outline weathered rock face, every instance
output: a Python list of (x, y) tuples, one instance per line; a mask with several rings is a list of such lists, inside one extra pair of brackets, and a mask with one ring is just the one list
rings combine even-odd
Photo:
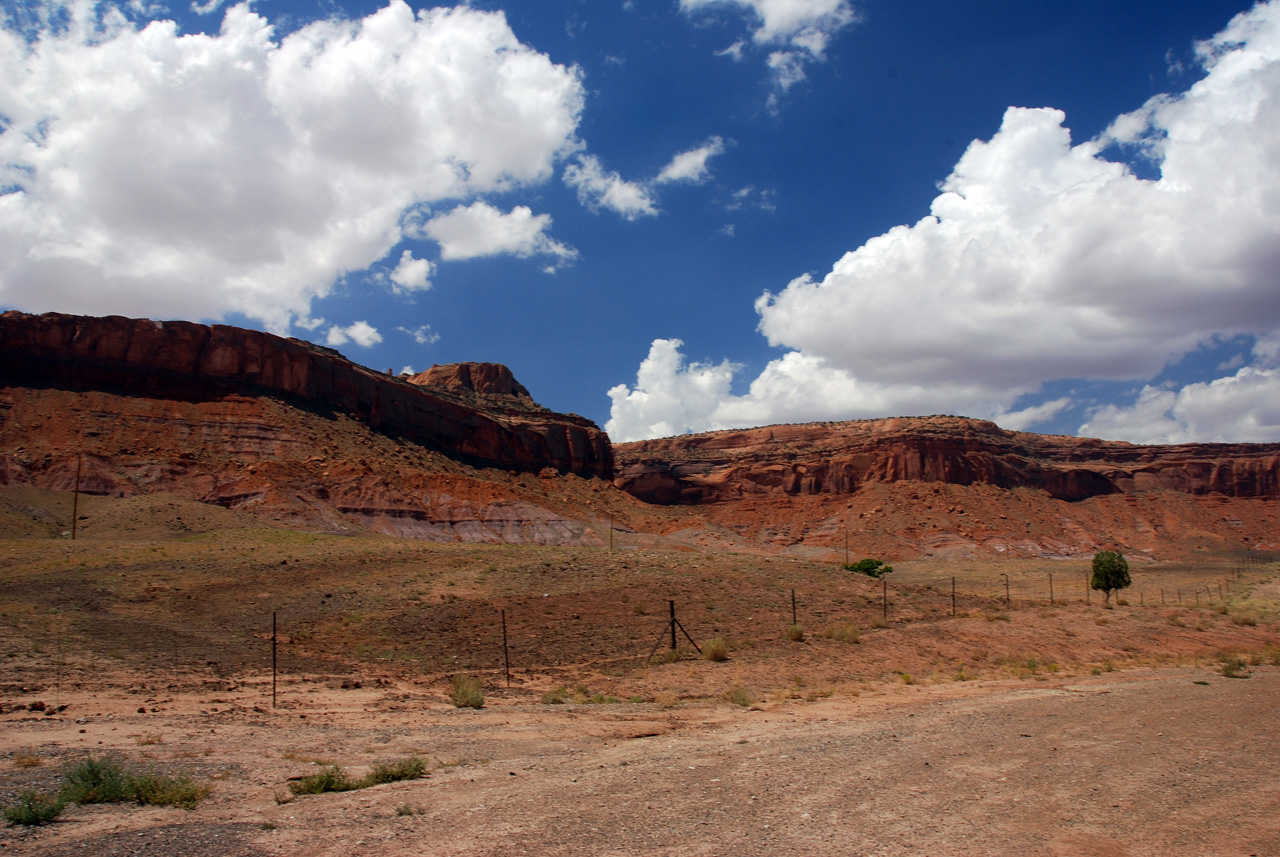
[[(536, 405), (507, 369), (495, 364), (459, 364), (433, 376), (440, 382), (424, 386), (362, 368), (329, 349), (265, 333), (221, 325), (206, 326), (185, 322), (158, 322), (117, 317), (97, 318), (50, 314), (35, 316), (9, 311), (0, 316), (0, 386), (49, 387), (71, 390), (105, 390), (159, 401), (214, 402), (238, 396), (281, 396), (304, 408), (349, 415), (378, 432), (398, 437), (472, 464), (529, 472), (550, 468), (584, 476), (612, 477), (612, 452), (606, 435), (589, 421), (577, 416), (556, 414)], [(461, 389), (521, 400), (521, 408), (486, 408), (482, 397), (457, 395)]]
[(1076, 501), (1102, 495), (1159, 490), (1198, 495), (1280, 499), (1280, 444), (1195, 444), (1148, 446), (1064, 436), (1048, 436), (1002, 430), (992, 422), (952, 417), (927, 417), (810, 424), (708, 433), (616, 445), (617, 486), (646, 502), (670, 505), (716, 503), (754, 497), (852, 494), (870, 483), (917, 482), (1041, 489), (1054, 499)]
[(458, 363), (454, 364), (432, 366), (429, 370), (404, 378), (410, 383), (427, 388), (438, 388), (459, 394), (476, 394), (488, 396), (508, 396), (531, 401), (532, 397), (526, 388), (517, 381), (506, 365), (491, 363)]

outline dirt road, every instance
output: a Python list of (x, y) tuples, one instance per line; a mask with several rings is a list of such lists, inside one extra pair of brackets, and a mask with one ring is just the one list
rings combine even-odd
[[(49, 828), (0, 830), (0, 854), (82, 855), (308, 855), (707, 855), (1280, 855), (1280, 735), (1275, 720), (1280, 693), (1280, 667), (1256, 667), (1248, 679), (1231, 679), (1204, 668), (1142, 670), (1040, 681), (954, 682), (927, 687), (887, 686), (854, 696), (756, 706), (545, 705), (529, 700), (492, 698), (484, 710), (457, 709), (405, 686), (324, 691), (289, 709), (262, 708), (263, 685), (249, 681), (228, 689), (170, 694), (99, 691), (72, 698), (62, 715), (8, 714), (0, 717), (0, 793), (54, 784), (61, 764), (89, 753), (116, 752), (128, 763), (208, 777), (216, 790), (196, 811), (116, 806), (71, 807)], [(372, 763), (415, 754), (429, 760), (427, 778), (348, 792), (287, 799), (287, 781), (332, 761), (358, 774)], [(18, 767), (18, 757), (39, 758), (44, 764)]]

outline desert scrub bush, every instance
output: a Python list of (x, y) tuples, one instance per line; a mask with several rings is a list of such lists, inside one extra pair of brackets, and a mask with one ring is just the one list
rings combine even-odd
[(451, 677), (450, 682), (450, 700), (456, 707), (463, 708), (468, 707), (479, 710), (484, 704), (484, 698), (479, 680), (473, 677), (458, 674)]
[(413, 756), (396, 762), (376, 764), (371, 770), (361, 781), (362, 786), (372, 786), (394, 782), (419, 779), (426, 769), (426, 762), (419, 757)]
[(548, 705), (565, 704), (569, 698), (569, 692), (565, 687), (560, 687), (544, 692), (541, 697), (541, 703)]
[(175, 777), (153, 773), (133, 773), (126, 771), (118, 761), (109, 758), (97, 759), (88, 756), (84, 761), (71, 765), (64, 772), (60, 799), (67, 803), (93, 804), (134, 801), (141, 805), (170, 806), (193, 809), (212, 792), (212, 786), (183, 776)]
[(745, 708), (750, 706), (753, 702), (753, 698), (746, 689), (739, 685), (735, 685), (724, 692), (722, 698), (728, 702)]
[(1011, 619), (1008, 613), (1000, 611), (1002, 612), (985, 612), (983, 615), (986, 621), (991, 622), (999, 621), (1010, 622)]
[(618, 699), (611, 695), (597, 692), (589, 695), (583, 700), (587, 704), (618, 704)]
[(130, 779), (119, 762), (109, 758), (96, 758), (89, 756), (82, 761), (73, 764), (64, 770), (61, 796), (66, 802), (84, 804), (122, 802), (132, 799), (133, 795)]
[(1258, 624), (1258, 620), (1256, 616), (1250, 613), (1238, 613), (1231, 616), (1231, 620), (1235, 625), (1242, 626), (1254, 627)]
[(65, 807), (65, 801), (58, 797), (52, 797), (32, 791), (26, 791), (21, 794), (16, 802), (3, 808), (3, 817), (10, 826), (38, 826), (50, 823), (58, 817)]
[(133, 799), (142, 805), (179, 807), (188, 810), (193, 809), (212, 792), (212, 786), (206, 783), (198, 783), (187, 777), (171, 777), (154, 774), (143, 774), (130, 777), (133, 788)]
[(860, 631), (857, 625), (845, 623), (830, 626), (824, 632), (823, 636), (834, 641), (853, 644), (860, 642)]
[(729, 656), (729, 646), (726, 640), (721, 637), (715, 637), (706, 643), (703, 654), (706, 659), (715, 662), (723, 662), (728, 660)]
[(803, 642), (805, 638), (803, 626), (799, 623), (788, 626), (785, 632), (785, 638), (790, 641), (799, 642)]
[(13, 760), (14, 765), (19, 768), (30, 768), (42, 766), (44, 762), (43, 758), (37, 754), (24, 750), (19, 750), (14, 753)]
[(1223, 657), (1220, 670), (1222, 675), (1229, 678), (1245, 678), (1249, 677), (1249, 672), (1243, 658), (1235, 655)]
[(348, 791), (358, 788), (358, 784), (350, 779), (340, 767), (335, 765), (326, 767), (314, 774), (302, 777), (288, 783), (288, 790), (296, 795), (307, 795)]

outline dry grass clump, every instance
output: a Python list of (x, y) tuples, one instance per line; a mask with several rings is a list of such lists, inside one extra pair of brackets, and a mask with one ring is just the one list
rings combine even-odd
[(805, 638), (804, 630), (802, 624), (797, 623), (788, 626), (785, 632), (785, 638), (790, 641), (797, 642), (803, 642)]
[(475, 709), (481, 709), (485, 703), (480, 681), (474, 677), (457, 674), (450, 678), (450, 700), (455, 706), (460, 708), (469, 707)]
[(30, 768), (42, 766), (45, 760), (37, 754), (24, 750), (19, 750), (14, 753), (13, 760), (14, 765), (19, 768)]
[(744, 708), (749, 707), (753, 704), (754, 700), (750, 693), (740, 685), (735, 685), (722, 693), (722, 697), (725, 701)]
[(834, 641), (853, 644), (860, 642), (860, 630), (857, 625), (847, 623), (831, 625), (824, 631), (823, 636)]
[(705, 659), (715, 662), (723, 662), (729, 660), (729, 644), (723, 637), (715, 637), (706, 643), (704, 647), (703, 654)]

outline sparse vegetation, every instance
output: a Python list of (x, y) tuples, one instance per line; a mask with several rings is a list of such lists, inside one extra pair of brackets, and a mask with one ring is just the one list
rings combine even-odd
[(560, 687), (544, 692), (541, 697), (541, 703), (548, 705), (565, 704), (569, 698), (569, 692), (565, 687)]
[(1222, 676), (1229, 678), (1248, 678), (1250, 674), (1245, 662), (1242, 658), (1236, 655), (1228, 655), (1223, 658), (1220, 669)]
[(110, 758), (95, 758), (91, 756), (70, 766), (64, 771), (60, 799), (66, 803), (92, 804), (97, 803), (115, 803), (133, 801), (142, 805), (165, 806), (193, 809), (212, 792), (212, 785), (183, 776), (170, 776), (152, 772), (128, 772), (118, 760)]
[(359, 787), (356, 782), (351, 780), (342, 769), (335, 765), (326, 767), (314, 774), (302, 777), (288, 783), (288, 790), (296, 795), (311, 795), (332, 792), (342, 792), (352, 790)]
[(395, 762), (376, 764), (361, 782), (369, 786), (401, 781), (411, 780), (420, 778), (426, 769), (426, 761), (416, 756), (411, 757)]
[(796, 623), (788, 626), (785, 632), (785, 636), (787, 640), (795, 642), (803, 642), (805, 637), (803, 625)]
[(725, 701), (741, 707), (750, 707), (754, 701), (751, 695), (746, 689), (739, 685), (735, 685), (725, 691), (722, 697)]
[(856, 625), (845, 623), (830, 626), (825, 631), (823, 636), (834, 641), (853, 644), (860, 642), (860, 630)]
[(14, 753), (13, 760), (15, 766), (19, 768), (32, 768), (44, 765), (44, 759), (37, 754), (24, 750), (19, 750)]
[(485, 703), (480, 681), (474, 677), (456, 674), (450, 678), (450, 699), (454, 706), (460, 708), (469, 707), (475, 709), (481, 709)]
[(882, 560), (871, 558), (865, 558), (854, 563), (843, 566), (846, 570), (871, 577), (876, 578), (880, 578), (894, 571), (893, 567), (888, 565)]
[(212, 792), (212, 786), (207, 783), (198, 783), (187, 777), (171, 777), (154, 774), (141, 774), (132, 777), (133, 797), (139, 804), (155, 806), (172, 806), (190, 810), (195, 808), (199, 803)]
[(122, 802), (132, 799), (132, 790), (130, 780), (121, 764), (114, 759), (88, 757), (64, 770), (62, 796), (68, 803), (86, 804)]
[(3, 817), (10, 826), (38, 826), (50, 823), (60, 815), (67, 804), (61, 797), (53, 797), (34, 791), (26, 791), (21, 794), (16, 802), (3, 808)]
[(703, 651), (704, 657), (708, 660), (715, 662), (723, 662), (729, 660), (729, 646), (726, 640), (722, 637), (715, 637), (706, 643)]

